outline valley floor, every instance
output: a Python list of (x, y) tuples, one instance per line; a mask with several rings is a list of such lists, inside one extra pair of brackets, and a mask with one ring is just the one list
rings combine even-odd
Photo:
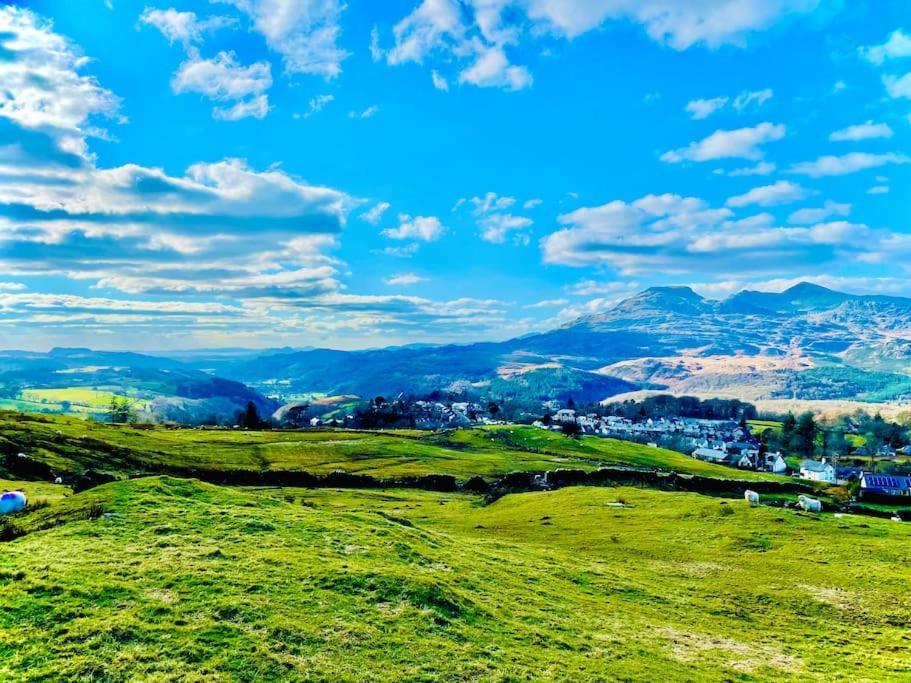
[(70, 680), (241, 681), (664, 680), (908, 680), (911, 675), (911, 527), (886, 520), (748, 507), (743, 501), (629, 488), (572, 488), (507, 496), (488, 506), (475, 496), (426, 492), (229, 488), (166, 476), (113, 483), (54, 500), (17, 521), (30, 533), (0, 545), (0, 678), (19, 681)]

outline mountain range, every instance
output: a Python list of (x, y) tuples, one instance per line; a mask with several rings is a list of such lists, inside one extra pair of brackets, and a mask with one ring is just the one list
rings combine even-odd
[(5, 393), (24, 386), (57, 386), (75, 379), (129, 389), (139, 387), (154, 393), (156, 382), (168, 389), (166, 405), (187, 407), (191, 401), (203, 399), (200, 409), (209, 410), (215, 400), (234, 406), (253, 398), (264, 409), (313, 394), (370, 396), (440, 392), (533, 403), (548, 399), (594, 401), (639, 389), (735, 397), (747, 400), (790, 398), (820, 400), (898, 401), (911, 395), (911, 299), (891, 296), (848, 294), (803, 282), (779, 293), (742, 291), (722, 301), (704, 298), (688, 287), (654, 287), (622, 301), (606, 312), (584, 317), (551, 331), (499, 342), (344, 351), (325, 349), (222, 350), (188, 352), (169, 357), (56, 349), (46, 354), (7, 352), (0, 353), (0, 382)]

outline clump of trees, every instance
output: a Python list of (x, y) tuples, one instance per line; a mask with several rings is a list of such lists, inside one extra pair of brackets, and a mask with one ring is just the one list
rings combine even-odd
[(133, 408), (133, 402), (130, 398), (116, 396), (112, 394), (107, 410), (108, 417), (111, 423), (119, 424), (136, 422), (137, 418), (136, 414)]
[(679, 417), (697, 419), (731, 420), (738, 421), (757, 419), (758, 413), (755, 405), (735, 399), (702, 399), (688, 396), (678, 397), (670, 395), (657, 395), (638, 400), (628, 400), (620, 402), (610, 403), (603, 408), (602, 412), (606, 415), (613, 415), (630, 419), (659, 418)]

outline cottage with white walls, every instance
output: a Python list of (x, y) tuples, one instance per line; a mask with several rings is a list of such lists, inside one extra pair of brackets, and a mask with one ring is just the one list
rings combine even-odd
[(836, 484), (836, 471), (832, 465), (824, 459), (820, 461), (812, 460), (803, 460), (800, 466), (800, 477), (805, 480)]

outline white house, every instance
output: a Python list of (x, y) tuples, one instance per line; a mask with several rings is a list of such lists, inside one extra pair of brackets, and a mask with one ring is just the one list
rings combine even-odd
[(576, 415), (575, 410), (571, 409), (565, 409), (565, 408), (557, 411), (553, 417), (554, 420), (561, 423), (570, 423), (576, 421)]
[(787, 465), (780, 452), (775, 452), (767, 453), (763, 456), (764, 462), (764, 469), (769, 472), (777, 474), (784, 474), (787, 470)]
[(701, 460), (710, 462), (721, 463), (727, 461), (728, 457), (728, 454), (722, 450), (707, 448), (698, 448), (692, 452), (692, 457)]
[(824, 460), (820, 461), (810, 460), (803, 460), (800, 466), (800, 477), (812, 481), (816, 481), (836, 484), (836, 472), (834, 467), (829, 463)]

